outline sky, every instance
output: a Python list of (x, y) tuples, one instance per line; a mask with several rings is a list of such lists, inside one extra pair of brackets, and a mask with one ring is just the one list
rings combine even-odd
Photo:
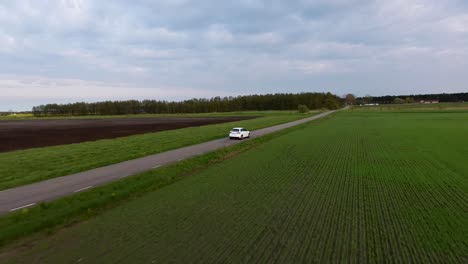
[(0, 111), (15, 110), (30, 110), (32, 106), (46, 103), (138, 99), (154, 99), (175, 100), (249, 94), (299, 92), (331, 92), (338, 95), (350, 93), (360, 96), (371, 95), (468, 92), (468, 0), (315, 0), (283, 1), (239, 0), (235, 1), (199, 0), (117, 1), (53, 0), (0, 0)]

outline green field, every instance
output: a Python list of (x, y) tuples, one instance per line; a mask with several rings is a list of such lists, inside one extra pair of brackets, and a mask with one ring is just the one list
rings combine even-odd
[(290, 263), (313, 262), (369, 262), (466, 263), (468, 255), (468, 161), (468, 113), (415, 113), (361, 112), (341, 112), (329, 119), (280, 136), (258, 147), (163, 188), (127, 202), (87, 221), (47, 237), (41, 237), (25, 245), (4, 248), (0, 256), (1, 263), (98, 263), (235, 262), (271, 262)]
[[(75, 173), (120, 162), (203, 142), (218, 138), (225, 137), (232, 127), (241, 126), (254, 130), (287, 122), (307, 117), (318, 113), (301, 114), (290, 111), (266, 111), (259, 112), (230, 113), (230, 115), (261, 116), (263, 117), (253, 119), (199, 127), (194, 127), (126, 137), (114, 139), (110, 139), (66, 145), (0, 153), (0, 190), (14, 187), (43, 180)], [(217, 114), (227, 116), (227, 112)], [(192, 115), (176, 115), (180, 116), (194, 116)]]
[(25, 119), (32, 119), (33, 117), (33, 115), (31, 114), (26, 114), (23, 113), (19, 114), (14, 114), (0, 115), (0, 121), (3, 120), (8, 120)]
[(389, 112), (387, 111), (400, 112), (431, 112), (429, 111), (436, 112), (464, 112), (468, 111), (468, 102), (461, 102), (457, 103), (448, 103), (426, 104), (415, 103), (411, 104), (384, 104), (377, 106), (353, 106), (352, 111), (382, 111)]

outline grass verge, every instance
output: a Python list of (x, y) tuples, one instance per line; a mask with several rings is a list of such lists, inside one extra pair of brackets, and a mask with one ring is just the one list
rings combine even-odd
[(264, 115), (263, 117), (226, 123), (158, 132), (113, 139), (107, 139), (90, 142), (16, 151), (4, 153), (0, 153), (0, 190), (11, 188), (48, 179), (76, 173), (100, 167), (146, 156), (208, 141), (226, 136), (227, 131), (236, 126), (246, 127), (251, 130), (255, 130), (304, 118), (319, 113), (303, 114), (288, 112), (248, 112), (248, 115)]
[[(149, 192), (154, 191), (190, 176), (214, 164), (222, 162), (250, 149), (254, 148), (278, 136), (283, 135), (295, 130), (302, 129), (311, 122), (289, 128), (222, 149), (143, 173), (104, 185), (85, 192), (80, 193), (51, 202), (44, 203), (32, 208), (26, 208), (20, 211), (0, 217), (0, 248), (19, 239), (36, 233), (51, 234), (62, 227), (69, 226), (88, 219), (104, 211)], [(315, 123), (324, 121), (333, 115), (313, 121)]]

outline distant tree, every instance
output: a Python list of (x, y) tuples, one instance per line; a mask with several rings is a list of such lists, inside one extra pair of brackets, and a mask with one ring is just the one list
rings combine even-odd
[(393, 103), (396, 104), (404, 104), (405, 102), (405, 100), (397, 97), (398, 98), (394, 98)]
[(354, 105), (356, 102), (356, 97), (352, 94), (347, 94), (344, 96), (345, 102), (348, 105)]
[(337, 109), (341, 106), (340, 105), (339, 101), (337, 101), (334, 95), (330, 93), (327, 93), (325, 96), (324, 105), (322, 106), (328, 109)]
[(41, 116), (45, 115), (45, 106), (43, 105), (39, 105), (41, 106), (37, 106), (33, 107), (32, 111), (34, 116)]
[(275, 94), (251, 95), (232, 97), (214, 97), (210, 99), (199, 98), (195, 98), (183, 101), (171, 101), (148, 100), (140, 101), (135, 100), (119, 101), (108, 101), (89, 103), (81, 102), (66, 104), (50, 104), (37, 106), (33, 107), (32, 111), (35, 116), (42, 116), (53, 115), (57, 116), (76, 115), (115, 115), (128, 114), (151, 113), (159, 114), (162, 113), (197, 113), (220, 112), (245, 111), (254, 110), (291, 110), (298, 109), (298, 105), (303, 105), (310, 109), (318, 109), (322, 108), (337, 109), (343, 104), (344, 100), (333, 94), (329, 93), (305, 93), (293, 94), (290, 93), (286, 94)]
[(409, 103), (414, 103), (414, 98), (410, 97), (406, 97), (405, 99), (405, 103), (411, 104)]
[[(373, 97), (373, 103), (388, 104), (394, 103), (394, 98), (404, 98), (406, 102), (411, 103), (411, 100), (406, 100), (406, 98), (411, 98), (414, 102), (418, 102), (424, 100), (438, 100), (441, 102), (459, 102), (468, 101), (468, 92), (463, 93), (459, 93), (445, 94), (446, 93), (438, 94), (427, 94), (405, 95), (397, 95), (393, 96), (389, 95)], [(364, 98), (357, 98), (358, 102), (364, 103)]]
[(305, 105), (302, 104), (298, 105), (298, 112), (301, 113), (305, 113), (309, 112), (309, 108)]
[(367, 94), (367, 96), (366, 94), (362, 101), (364, 104), (369, 104), (373, 102), (373, 98), (372, 96)]

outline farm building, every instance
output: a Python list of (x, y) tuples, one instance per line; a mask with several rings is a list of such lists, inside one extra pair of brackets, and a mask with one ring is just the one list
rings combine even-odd
[(421, 100), (420, 103), (425, 104), (430, 104), (439, 103), (439, 100)]

